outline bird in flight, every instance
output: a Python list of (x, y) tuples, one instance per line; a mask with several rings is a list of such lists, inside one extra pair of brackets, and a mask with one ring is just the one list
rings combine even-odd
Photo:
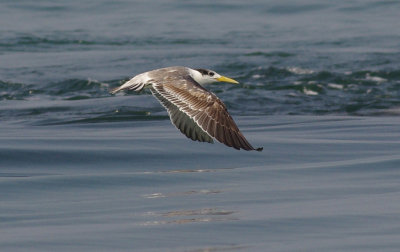
[(153, 70), (139, 74), (134, 77), (120, 86), (109, 91), (114, 94), (122, 90), (132, 90), (139, 92), (144, 88), (150, 88), (151, 92), (157, 99), (167, 110), (172, 123), (185, 135), (194, 141), (206, 142), (213, 143), (213, 138), (228, 146), (237, 149), (262, 151), (262, 147), (258, 148), (254, 148), (245, 138), (228, 112), (224, 103), (213, 93), (204, 88), (204, 85), (216, 82), (224, 82), (238, 84), (238, 82), (228, 77), (222, 76), (214, 71), (206, 69), (193, 69), (186, 67), (177, 66)]

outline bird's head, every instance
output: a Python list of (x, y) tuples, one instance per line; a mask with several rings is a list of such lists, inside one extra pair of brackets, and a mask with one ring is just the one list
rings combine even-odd
[(240, 83), (233, 79), (223, 76), (222, 76), (214, 71), (206, 69), (190, 69), (194, 71), (192, 71), (192, 76), (195, 81), (202, 85), (209, 84), (217, 82), (224, 82), (236, 84)]

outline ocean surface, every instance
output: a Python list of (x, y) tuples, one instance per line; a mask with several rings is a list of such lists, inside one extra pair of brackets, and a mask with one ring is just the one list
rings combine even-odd
[[(391, 0), (285, 1), (272, 0), (238, 1), (152, 1), (136, 0), (99, 1), (1, 0), (0, 5), (0, 251), (277, 251), (400, 251), (400, 2)], [(132, 92), (110, 95), (108, 91), (141, 72), (174, 65), (211, 69), (240, 81), (240, 85), (214, 84), (207, 87), (222, 99), (243, 133), (254, 147), (264, 146), (264, 152), (237, 151), (218, 143), (210, 144), (190, 141), (171, 124), (165, 110), (147, 91), (140, 94)]]

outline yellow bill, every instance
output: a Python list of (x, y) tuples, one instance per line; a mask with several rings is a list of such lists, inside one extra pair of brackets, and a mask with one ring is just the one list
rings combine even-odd
[(239, 84), (239, 82), (233, 79), (223, 76), (220, 77), (216, 79), (219, 80), (217, 81), (231, 83), (235, 84)]

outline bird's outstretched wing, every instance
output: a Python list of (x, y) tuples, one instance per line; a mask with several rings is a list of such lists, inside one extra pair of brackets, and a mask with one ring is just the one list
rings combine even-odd
[(195, 141), (206, 142), (213, 143), (213, 139), (196, 124), (193, 119), (189, 117), (186, 113), (182, 112), (179, 108), (170, 102), (152, 88), (150, 88), (152, 93), (167, 110), (171, 120), (174, 125), (184, 134), (189, 138)]
[(228, 112), (226, 107), (218, 97), (201, 86), (192, 78), (189, 76), (184, 79), (173, 79), (165, 80), (161, 83), (154, 82), (151, 89), (153, 94), (167, 110), (170, 116), (172, 123), (184, 134), (193, 140), (205, 142), (212, 142), (212, 137), (216, 139), (220, 142), (228, 146), (236, 149), (253, 150), (261, 151), (263, 148), (253, 148), (240, 131)]

